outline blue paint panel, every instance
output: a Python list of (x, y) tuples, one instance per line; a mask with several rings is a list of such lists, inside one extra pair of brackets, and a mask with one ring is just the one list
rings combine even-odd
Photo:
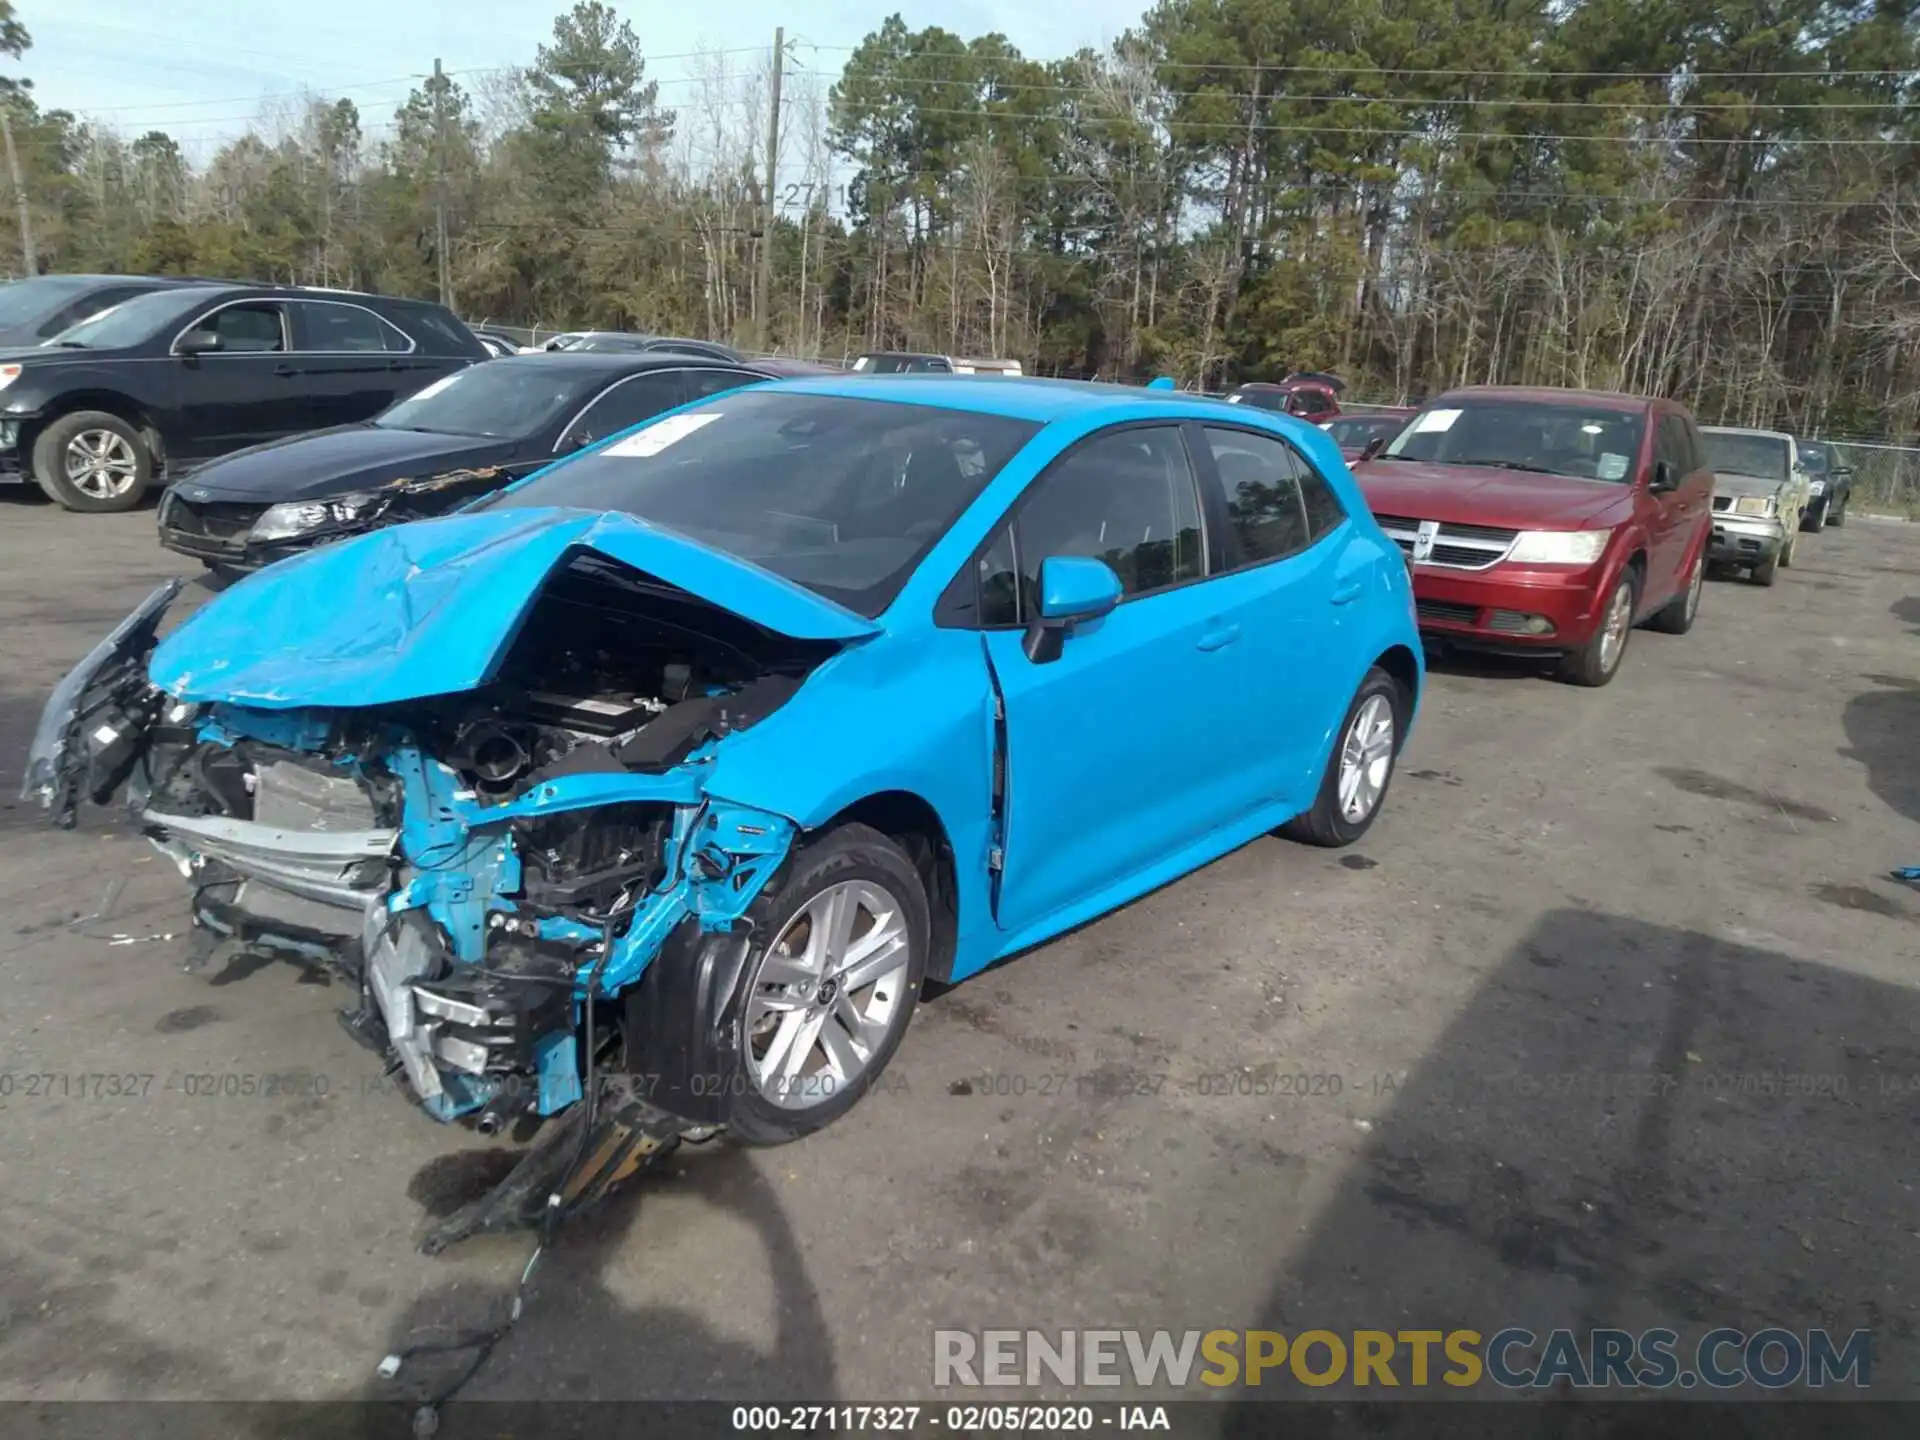
[(807, 640), (852, 640), (875, 634), (875, 624), (777, 575), (626, 515), (559, 509), (485, 510), (391, 527), (313, 550), (262, 570), (211, 600), (158, 645), (148, 671), (155, 684), (181, 700), (229, 702), (260, 709), (372, 706), (469, 690), (488, 680), (547, 577), (580, 550), (596, 551), (718, 604), (776, 633)]
[(540, 1115), (551, 1116), (582, 1098), (576, 1037), (572, 1031), (560, 1031), (540, 1038), (534, 1045), (538, 1084), (537, 1105)]

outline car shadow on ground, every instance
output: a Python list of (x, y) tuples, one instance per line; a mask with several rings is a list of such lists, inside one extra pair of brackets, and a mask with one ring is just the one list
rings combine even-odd
[[(1278, 1271), (1257, 1325), (1279, 1331), (1529, 1330), (1672, 1327), (1684, 1369), (1701, 1335), (1715, 1326), (1873, 1331), (1872, 1399), (1920, 1397), (1915, 1301), (1920, 1279), (1911, 1182), (1914, 1102), (1920, 1091), (1920, 993), (1766, 949), (1587, 909), (1547, 912), (1480, 986), (1434, 1047), (1370, 1112), (1371, 1134), (1293, 1261)], [(1706, 1435), (1696, 1407), (1660, 1407), (1625, 1427), (1580, 1433)], [(1429, 1407), (1398, 1411), (1387, 1403), (1369, 1429), (1380, 1434), (1435, 1434)], [(1490, 1387), (1411, 1389), (1404, 1348), (1395, 1399), (1487, 1398)], [(1350, 1374), (1312, 1397), (1373, 1400), (1381, 1390), (1350, 1385)], [(1284, 1372), (1264, 1386), (1268, 1399), (1309, 1394)], [(1538, 1361), (1538, 1347), (1509, 1356), (1520, 1366)], [(1753, 1390), (1692, 1393), (1753, 1399)]]
[[(1842, 715), (1847, 742), (1840, 754), (1865, 766), (1868, 787), (1873, 794), (1906, 819), (1920, 821), (1920, 666), (1918, 662), (1908, 674), (1869, 673), (1860, 677), (1871, 686), (1848, 702)], [(1920, 595), (1898, 601), (1890, 608), (1896, 617), (1915, 626), (1920, 637)], [(1920, 857), (1905, 857), (1908, 864)]]

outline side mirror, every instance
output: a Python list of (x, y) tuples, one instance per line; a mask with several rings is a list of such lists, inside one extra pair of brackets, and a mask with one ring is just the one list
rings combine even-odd
[(1032, 663), (1049, 663), (1059, 657), (1067, 633), (1076, 625), (1096, 620), (1113, 611), (1123, 596), (1123, 585), (1113, 570), (1100, 559), (1075, 556), (1052, 556), (1044, 560), (1041, 565), (1039, 614), (1028, 627), (1022, 646)]
[(1831, 477), (1835, 480), (1850, 479), (1855, 470), (1850, 466), (1840, 466), (1831, 469)]
[(193, 329), (180, 336), (175, 346), (176, 353), (186, 356), (217, 352), (223, 348), (223, 341), (215, 331), (204, 329)]
[(590, 432), (583, 430), (577, 430), (568, 434), (564, 443), (564, 448), (570, 452), (585, 448), (594, 443), (597, 437)]
[(1655, 461), (1649, 488), (1652, 493), (1666, 493), (1678, 488), (1679, 480), (1671, 463), (1665, 460)]
[(1387, 447), (1388, 441), (1387, 437), (1377, 435), (1366, 443), (1359, 458), (1362, 461), (1370, 460), (1376, 457)]

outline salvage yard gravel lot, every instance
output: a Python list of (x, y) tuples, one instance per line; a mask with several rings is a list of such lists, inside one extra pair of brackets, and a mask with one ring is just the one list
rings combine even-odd
[[(1804, 539), (1775, 588), (1710, 584), (1692, 635), (1637, 634), (1611, 687), (1576, 691), (1514, 664), (1440, 664), (1382, 820), (1353, 851), (1326, 853), (1267, 838), (1074, 934), (925, 1001), (887, 1078), (851, 1115), (818, 1137), (779, 1150), (689, 1149), (609, 1209), (567, 1231), (537, 1278), (527, 1314), (466, 1393), (475, 1398), (931, 1398), (934, 1328), (1478, 1328), (1872, 1329), (1876, 1397), (1919, 1397), (1920, 1209), (1914, 1114), (1920, 1106), (1920, 897), (1884, 877), (1920, 857), (1920, 526), (1858, 523)], [(101, 811), (56, 834), (13, 795), (45, 690), (176, 564), (155, 545), (151, 511), (95, 518), (0, 498), (0, 917), (0, 1398), (330, 1398), (405, 1394), (419, 1379), (375, 1380), (377, 1360), (424, 1328), (491, 1323), (529, 1247), (525, 1236), (481, 1238), (432, 1261), (414, 1252), (417, 1230), (499, 1176), (499, 1145), (419, 1115), (334, 1021), (344, 993), (285, 964), (238, 959), (183, 973), (186, 898), (177, 874)], [(1260, 738), (1224, 729), (1193, 744), (1235, 748)], [(111, 914), (75, 927), (124, 875)]]

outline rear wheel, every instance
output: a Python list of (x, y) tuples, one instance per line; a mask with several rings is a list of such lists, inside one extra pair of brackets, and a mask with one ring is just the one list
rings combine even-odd
[(137, 504), (153, 477), (153, 458), (139, 432), (126, 421), (111, 413), (82, 411), (59, 418), (44, 429), (33, 446), (34, 479), (51, 498), (68, 510), (103, 514), (127, 510)]
[(1829, 521), (1827, 498), (1823, 496), (1812, 501), (1807, 511), (1803, 513), (1801, 528), (1810, 533), (1819, 533)]
[(738, 1086), (729, 1129), (742, 1142), (764, 1145), (784, 1143), (819, 1130), (853, 1107), (884, 1069), (904, 1037), (925, 977), (931, 929), (926, 891), (911, 858), (893, 840), (863, 825), (849, 824), (829, 832), (797, 855), (788, 876), (765, 912), (763, 932), (772, 938), (754, 954), (743, 972), (739, 1077), (719, 1077), (721, 1083)]
[(1281, 833), (1290, 839), (1333, 849), (1351, 844), (1365, 834), (1379, 813), (1389, 787), (1404, 729), (1407, 699), (1397, 681), (1377, 666), (1369, 670), (1343, 721), (1312, 808), (1281, 827)]
[(1833, 510), (1827, 518), (1827, 523), (1835, 527), (1844, 526), (1847, 510), (1850, 503), (1850, 492), (1846, 492), (1841, 498), (1838, 508)]
[(1604, 686), (1614, 678), (1627, 647), (1632, 630), (1637, 591), (1637, 575), (1631, 569), (1621, 575), (1608, 598), (1601, 623), (1588, 644), (1562, 659), (1559, 675), (1571, 683), (1592, 688)]

